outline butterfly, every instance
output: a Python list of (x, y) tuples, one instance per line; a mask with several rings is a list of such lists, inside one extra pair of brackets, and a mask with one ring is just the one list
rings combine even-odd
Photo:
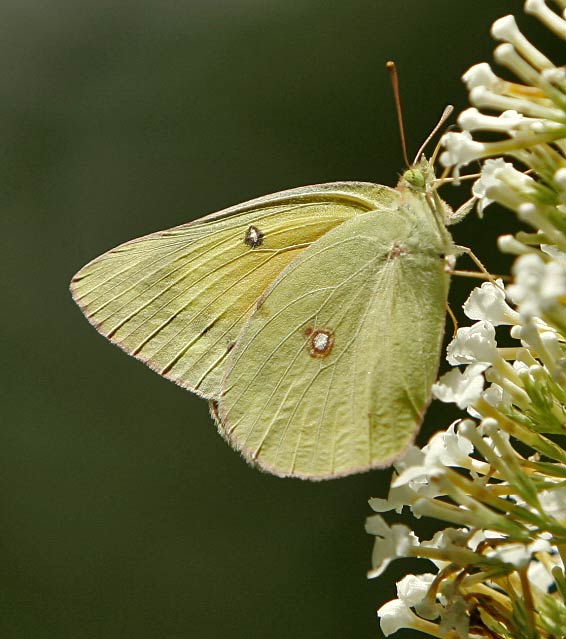
[(446, 226), (458, 219), (438, 195), (432, 165), (424, 157), (403, 173), (396, 188), (363, 182), (339, 182), (295, 188), (252, 200), (177, 227), (126, 242), (88, 263), (71, 279), (72, 296), (94, 327), (112, 342), (166, 378), (207, 399), (221, 435), (251, 463), (276, 475), (323, 480), (390, 465), (413, 441), (431, 397), (431, 388), (437, 376), (444, 329), (450, 275), (447, 263), (459, 253)]

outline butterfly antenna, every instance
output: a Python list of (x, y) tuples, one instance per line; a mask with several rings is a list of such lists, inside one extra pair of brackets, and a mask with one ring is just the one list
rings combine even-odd
[(411, 166), (408, 159), (404, 127), (404, 123), (400, 97), (399, 84), (398, 76), (395, 64), (393, 61), (387, 61), (386, 66), (389, 73), (393, 91), (397, 115), (402, 148), (404, 162), (409, 169)]
[[(453, 105), (447, 105), (444, 110), (438, 122), (433, 129), (419, 149), (414, 160), (414, 164), (416, 164), (427, 145), (436, 134), (440, 128), (444, 125), (447, 120), (451, 115), (454, 109)], [(439, 142), (434, 151), (433, 155), (431, 159), (432, 166), (441, 147)]]

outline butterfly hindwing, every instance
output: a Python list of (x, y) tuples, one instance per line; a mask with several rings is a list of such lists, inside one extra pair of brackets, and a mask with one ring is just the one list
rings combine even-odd
[(287, 266), (309, 245), (337, 226), (358, 215), (379, 207), (393, 206), (399, 195), (395, 190), (373, 184), (352, 182), (326, 184), (289, 190), (251, 201), (187, 224), (125, 243), (89, 263), (72, 279), (71, 288), (73, 296), (91, 323), (107, 338), (169, 379), (207, 398), (218, 396), (228, 354), (233, 347), (258, 298)]
[[(275, 474), (321, 479), (353, 473), (391, 463), (411, 442), (421, 422), (437, 374), (449, 281), (443, 257), (446, 239), (439, 236), (425, 215), (423, 199), (416, 198), (410, 207), (384, 208), (346, 221), (306, 248), (281, 274), (262, 297), (229, 356), (221, 396), (212, 409), (223, 435), (250, 461)], [(421, 215), (412, 215), (415, 205), (423, 210)]]

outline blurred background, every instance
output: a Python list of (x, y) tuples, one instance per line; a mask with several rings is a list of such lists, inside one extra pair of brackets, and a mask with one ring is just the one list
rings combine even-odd
[[(411, 156), (449, 102), (462, 109), (467, 98), (459, 77), (471, 64), (491, 58), (489, 28), (494, 18), (522, 8), (519, 0), (456, 3), (452, 0), (154, 0), (1, 0), (0, 7), (0, 149), (3, 303), (1, 470), (0, 583), (0, 636), (4, 639), (128, 638), (147, 639), (268, 637), (274, 639), (380, 637), (374, 609), (395, 594), (394, 581), (416, 567), (399, 561), (379, 580), (367, 581), (372, 539), (364, 533), (368, 497), (386, 495), (389, 470), (322, 483), (278, 479), (251, 469), (217, 436), (205, 402), (162, 379), (96, 334), (75, 306), (67, 290), (69, 279), (84, 263), (117, 244), (263, 194), (300, 185), (337, 180), (365, 180), (394, 185), (403, 166), (392, 94), (383, 63), (394, 58), (398, 66)], [(494, 273), (509, 267), (495, 252), (495, 237), (513, 224), (510, 214), (490, 208), (483, 223), (475, 215), (454, 229), (456, 241), (474, 248)], [(432, 404), (420, 442), (456, 417), (450, 407)], [(450, 296), (456, 311), (474, 283), (456, 281)], [(530, 19), (520, 23), (543, 44), (550, 37)], [(454, 204), (466, 199), (466, 189), (445, 188), (444, 197)], [(421, 525), (421, 536), (433, 534)]]

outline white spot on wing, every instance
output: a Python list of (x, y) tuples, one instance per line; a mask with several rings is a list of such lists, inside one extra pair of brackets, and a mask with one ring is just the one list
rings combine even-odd
[(316, 351), (323, 352), (325, 351), (328, 345), (329, 340), (329, 336), (325, 333), (320, 332), (315, 335), (313, 339), (313, 347)]

